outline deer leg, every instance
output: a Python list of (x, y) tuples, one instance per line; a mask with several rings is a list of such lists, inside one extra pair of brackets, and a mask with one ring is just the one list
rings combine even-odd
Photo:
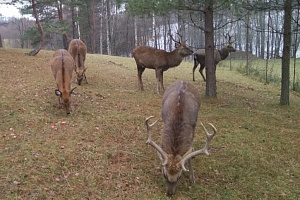
[(203, 74), (203, 70), (205, 66), (206, 65), (201, 65), (200, 63), (200, 67), (199, 72), (205, 82), (206, 80)]
[(137, 67), (138, 73), (138, 86), (139, 90), (144, 90), (142, 80), (142, 73), (144, 72), (145, 68), (141, 66), (138, 65)]
[(195, 60), (194, 61), (193, 74), (193, 81), (195, 81), (194, 73), (199, 63)]
[(163, 82), (163, 70), (161, 69), (157, 69), (156, 71), (157, 87), (157, 93), (159, 94), (164, 91)]
[(86, 84), (88, 84), (88, 83), (85, 73), (83, 74)]
[(194, 184), (195, 182), (194, 172), (192, 166), (192, 159), (189, 159), (188, 162), (189, 168), (190, 178), (189, 176), (190, 180), (190, 183)]
[(59, 109), (63, 107), (62, 105), (61, 98), (62, 97), (58, 97), (58, 104), (57, 108)]

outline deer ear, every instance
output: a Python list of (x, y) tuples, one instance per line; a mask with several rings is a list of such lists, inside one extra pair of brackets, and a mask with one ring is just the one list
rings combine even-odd
[(56, 88), (55, 93), (56, 95), (60, 97), (61, 96), (61, 92), (57, 89)]

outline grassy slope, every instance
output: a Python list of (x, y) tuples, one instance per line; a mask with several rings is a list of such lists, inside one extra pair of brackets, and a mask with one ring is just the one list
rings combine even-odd
[[(156, 94), (156, 82), (153, 70), (145, 70), (143, 77), (145, 92), (137, 91), (136, 69), (133, 59), (89, 54), (87, 58), (87, 76), (89, 83), (77, 87), (76, 93), (73, 97), (73, 112), (67, 116), (64, 111), (56, 108), (57, 99), (54, 94), (55, 84), (50, 68), (49, 60), (53, 52), (43, 50), (35, 57), (23, 56), (24, 50), (8, 49), (0, 49), (0, 166), (0, 199), (168, 199), (164, 193), (164, 187), (159, 167), (159, 160), (154, 150), (146, 145), (146, 132), (143, 120), (150, 115), (160, 117), (161, 96)], [(291, 106), (279, 106), (279, 88), (271, 85), (264, 85), (232, 71), (219, 67), (217, 73), (218, 99), (206, 98), (204, 94), (205, 86), (197, 71), (195, 84), (202, 93), (202, 105), (198, 120), (205, 123), (212, 122), (218, 129), (218, 133), (212, 142), (211, 157), (199, 156), (193, 160), (197, 184), (190, 186), (187, 177), (183, 176), (173, 199), (297, 199), (300, 195), (300, 151), (298, 146), (300, 142), (299, 132), (300, 126), (300, 97), (292, 92), (290, 98)], [(178, 67), (164, 73), (165, 87), (177, 79), (191, 81), (192, 63), (184, 62)], [(198, 122), (196, 132), (195, 149), (202, 148), (205, 138)], [(159, 141), (159, 134), (164, 124), (160, 123), (153, 129), (154, 138)], [(75, 86), (75, 79), (71, 85)]]

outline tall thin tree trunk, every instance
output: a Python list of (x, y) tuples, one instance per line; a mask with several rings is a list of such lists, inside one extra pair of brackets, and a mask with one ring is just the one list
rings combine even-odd
[(249, 75), (249, 14), (248, 12), (246, 19), (246, 74)]
[(2, 40), (1, 33), (0, 34), (0, 48), (3, 48)]
[(32, 0), (32, 6), (34, 15), (36, 20), (36, 25), (37, 23), (38, 30), (40, 34), (40, 42), (39, 44), (35, 49), (28, 53), (25, 53), (26, 55), (35, 56), (42, 48), (44, 44), (44, 32), (41, 25), (39, 20), (37, 11), (36, 7), (36, 3), (35, 0)]
[[(63, 12), (62, 5), (62, 1), (61, 0), (59, 1), (58, 2), (57, 8), (59, 20), (62, 24), (63, 20)], [(62, 35), (63, 41), (63, 45), (64, 49), (66, 49), (67, 51), (68, 47), (68, 37), (67, 33), (64, 32)]]
[(153, 31), (152, 36), (154, 43), (154, 48), (158, 48), (156, 36), (157, 32), (156, 34), (156, 22), (155, 15), (153, 12), (152, 17), (152, 29)]
[(110, 30), (110, 22), (109, 24), (110, 18), (110, 1), (108, 0), (106, 0), (106, 32), (107, 48), (107, 54), (110, 55), (111, 55), (111, 45)]
[(281, 88), (281, 92), (280, 101), (281, 105), (289, 105), (289, 94), (290, 64), (290, 58), (291, 38), (291, 21), (292, 15), (291, 17), (292, 9), (292, 0), (285, 0), (284, 9), (284, 37), (283, 46), (282, 67), (282, 75)]
[(214, 60), (214, 40), (213, 19), (213, 2), (212, 0), (208, 0), (206, 4), (207, 4), (205, 10), (204, 9), (205, 15), (205, 54), (206, 60), (205, 58), (206, 74), (206, 95), (211, 97), (215, 97), (217, 96), (216, 77), (216, 68)]
[(270, 46), (269, 48), (270, 44), (269, 46), (270, 42), (269, 40), (270, 38), (270, 23), (271, 21), (270, 10), (269, 8), (268, 14), (267, 29), (267, 50), (266, 61), (265, 76), (265, 83), (268, 84), (268, 67), (270, 55)]
[(101, 0), (101, 8), (100, 19), (100, 23), (99, 38), (100, 42), (99, 43), (100, 47), (99, 48), (100, 54), (103, 54), (103, 30), (102, 32), (104, 25), (103, 27), (103, 22), (104, 14), (103, 16), (104, 10), (104, 0)]
[(294, 60), (293, 73), (293, 91), (297, 90), (296, 89), (296, 65), (297, 59), (296, 57), (298, 46), (297, 47), (298, 41), (298, 26), (297, 24), (299, 24), (299, 10), (300, 12), (299, 7), (297, 11), (296, 23), (297, 23), (296, 25), (296, 29), (294, 35), (295, 35), (294, 44), (294, 57), (293, 55)]
[(133, 20), (134, 20), (134, 34), (135, 46), (138, 46), (139, 45), (138, 38), (138, 34), (137, 23), (137, 19), (135, 16)]

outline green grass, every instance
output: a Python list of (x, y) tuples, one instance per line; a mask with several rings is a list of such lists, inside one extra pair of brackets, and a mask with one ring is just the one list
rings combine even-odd
[[(267, 74), (267, 81), (266, 78), (266, 60), (259, 59), (257, 60), (250, 60), (248, 69), (247, 73), (246, 66), (246, 61), (244, 60), (232, 60), (231, 63), (231, 69), (236, 70), (241, 73), (245, 75), (248, 75), (256, 80), (264, 83), (268, 82), (269, 83), (277, 84), (277, 85), (281, 84), (281, 59), (271, 59), (268, 61)], [(296, 91), (300, 92), (300, 68), (299, 59), (297, 59), (296, 62), (295, 83), (294, 87), (295, 91)], [(290, 89), (293, 89), (294, 67), (294, 59), (291, 59), (290, 64)], [(227, 61), (222, 61), (218, 66), (230, 68), (230, 61), (226, 60)]]
[[(54, 91), (56, 86), (50, 68), (51, 51), (42, 51), (35, 57), (24, 56), (27, 50), (11, 49), (0, 49), (0, 166), (0, 199), (167, 199), (159, 166), (159, 160), (154, 149), (146, 145), (146, 128), (144, 124), (145, 118), (153, 114), (157, 119), (161, 113), (161, 95), (156, 95), (156, 81), (154, 71), (147, 69), (143, 75), (145, 92), (137, 91), (137, 73), (133, 58), (126, 58), (88, 54), (86, 63), (88, 84), (78, 85), (73, 99), (72, 113), (67, 116), (63, 110), (56, 109), (57, 100)], [(173, 199), (298, 199), (300, 195), (300, 151), (298, 146), (300, 142), (299, 132), (300, 128), (300, 96), (294, 92), (290, 92), (290, 106), (279, 106), (280, 89), (278, 85), (267, 85), (224, 67), (217, 67), (217, 78), (218, 98), (214, 99), (205, 97), (205, 84), (198, 73), (194, 83), (202, 93), (202, 103), (199, 114), (194, 145), (195, 149), (202, 148), (205, 138), (199, 122), (206, 124), (210, 122), (216, 126), (218, 133), (211, 143), (210, 156), (199, 156), (193, 160), (193, 164), (197, 183), (190, 186), (187, 176), (182, 177)], [(184, 62), (178, 67), (164, 72), (164, 83), (166, 87), (176, 80), (181, 79), (192, 82), (192, 62)], [(160, 135), (163, 124), (159, 123), (154, 127), (153, 136), (156, 141), (160, 141)], [(71, 85), (75, 86), (75, 76)]]

